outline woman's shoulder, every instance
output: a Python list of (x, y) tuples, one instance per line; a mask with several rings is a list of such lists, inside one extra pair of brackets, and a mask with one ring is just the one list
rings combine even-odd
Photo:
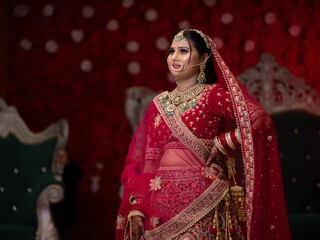
[(215, 84), (208, 84), (206, 87), (206, 89), (208, 93), (208, 95), (218, 94), (221, 93), (219, 94), (224, 94), (229, 93), (227, 88), (224, 86), (218, 83), (213, 83)]

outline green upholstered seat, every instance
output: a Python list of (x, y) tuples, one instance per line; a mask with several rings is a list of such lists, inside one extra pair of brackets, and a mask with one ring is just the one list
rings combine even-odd
[(318, 116), (299, 111), (293, 111), (280, 114), (272, 115), (276, 126), (278, 137), (281, 161), (284, 185), (287, 205), (287, 209), (293, 240), (308, 239), (320, 239), (320, 150), (320, 116)]
[(62, 200), (63, 196), (63, 184), (62, 179), (63, 165), (57, 161), (63, 152), (66, 144), (68, 132), (68, 125), (66, 121), (62, 120), (51, 125), (42, 132), (34, 133), (30, 131), (14, 107), (8, 107), (4, 101), (0, 100), (1, 111), (0, 112), (0, 239), (10, 240), (45, 239), (58, 239), (59, 235), (51, 215), (50, 204)]

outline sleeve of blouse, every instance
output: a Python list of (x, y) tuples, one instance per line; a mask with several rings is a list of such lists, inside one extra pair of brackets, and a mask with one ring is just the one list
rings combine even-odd
[[(227, 89), (216, 85), (210, 93), (208, 101), (209, 110), (222, 118), (232, 120), (230, 121), (235, 121), (235, 118), (231, 99), (230, 95)], [(228, 132), (221, 133), (216, 141), (221, 147), (223, 149), (218, 149), (225, 154), (231, 150), (233, 150), (240, 145), (239, 139), (241, 138), (237, 137), (238, 133), (236, 129), (234, 129)]]
[(217, 86), (215, 86), (211, 91), (209, 97), (208, 105), (210, 110), (219, 116), (224, 118), (228, 118), (235, 119), (234, 117), (233, 108), (229, 92), (224, 88)]

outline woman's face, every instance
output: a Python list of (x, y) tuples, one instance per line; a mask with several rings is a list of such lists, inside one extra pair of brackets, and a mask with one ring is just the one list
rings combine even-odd
[(168, 67), (173, 76), (179, 80), (187, 79), (198, 75), (199, 71), (199, 65), (201, 61), (200, 57), (197, 50), (192, 46), (191, 46), (186, 38), (184, 38), (179, 41), (173, 40), (170, 49), (169, 47), (169, 52), (167, 60)]

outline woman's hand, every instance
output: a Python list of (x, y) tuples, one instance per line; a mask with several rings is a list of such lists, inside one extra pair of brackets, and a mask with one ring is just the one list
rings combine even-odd
[(143, 235), (144, 237), (144, 227), (143, 218), (140, 216), (133, 216), (131, 219), (131, 240), (140, 240)]
[(214, 159), (216, 158), (217, 154), (217, 149), (216, 145), (213, 145), (213, 146), (210, 153), (209, 157), (206, 163), (207, 166), (210, 166)]

